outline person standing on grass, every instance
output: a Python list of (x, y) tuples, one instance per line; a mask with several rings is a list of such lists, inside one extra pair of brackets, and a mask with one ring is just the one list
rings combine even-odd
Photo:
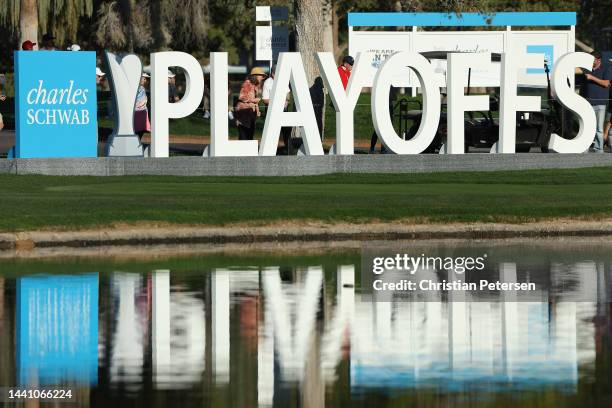
[[(612, 127), (612, 82), (609, 89), (607, 105), (607, 112), (606, 112), (603, 136), (604, 140), (604, 145), (607, 143), (610, 150), (612, 153), (612, 141), (609, 137), (610, 130)], [(612, 70), (612, 65), (610, 65), (612, 62), (612, 58), (607, 62)]]
[(260, 113), (258, 105), (261, 99), (259, 96), (263, 81), (266, 75), (262, 67), (254, 67), (243, 83), (240, 90), (238, 101), (235, 108), (234, 115), (239, 134), (239, 140), (253, 140), (255, 131), (256, 120)]
[[(271, 100), (272, 90), (274, 82), (275, 75), (276, 65), (273, 65), (270, 72), (270, 76), (265, 80), (263, 84), (262, 95), (262, 100), (265, 105), (269, 107)], [(284, 145), (286, 149), (288, 156), (290, 153), (289, 141), (291, 134), (291, 127), (283, 127), (281, 130), (281, 134), (283, 138)], [(289, 101), (288, 96), (291, 90), (287, 87), (285, 96), (284, 111), (288, 110)]]
[(338, 68), (339, 75), (344, 88), (346, 90), (351, 73), (353, 65), (354, 65), (354, 58), (348, 55), (343, 57), (342, 64)]
[[(4, 74), (0, 74), (0, 102), (4, 102), (6, 100), (6, 96), (3, 91), (3, 88), (5, 84), (5, 76)], [(4, 128), (3, 117), (1, 113), (0, 114), (0, 132)]]
[(134, 131), (141, 139), (145, 132), (150, 132), (150, 124), (147, 106), (148, 102), (148, 99), (146, 91), (146, 86), (150, 75), (146, 73), (142, 73), (135, 104), (134, 121)]
[[(389, 95), (389, 114), (393, 123), (393, 106), (396, 96), (398, 92), (398, 88), (394, 87), (391, 87)], [(378, 141), (378, 135), (375, 129), (371, 136), (371, 141), (369, 153), (374, 155), (375, 151), (376, 145)], [(388, 153), (384, 145), (381, 140), (381, 146), (380, 153), (383, 154)]]
[(586, 82), (584, 86), (584, 95), (593, 107), (596, 115), (596, 131), (593, 149), (596, 153), (603, 153), (603, 145), (604, 141), (603, 136), (606, 108), (609, 95), (609, 89), (612, 78), (612, 73), (608, 64), (602, 62), (602, 54), (598, 51), (594, 51), (592, 54), (594, 58), (593, 68), (591, 72), (586, 72), (584, 76)]
[(175, 74), (170, 70), (168, 70), (168, 95), (169, 103), (173, 103), (178, 102), (180, 98), (179, 98), (176, 85), (175, 78)]

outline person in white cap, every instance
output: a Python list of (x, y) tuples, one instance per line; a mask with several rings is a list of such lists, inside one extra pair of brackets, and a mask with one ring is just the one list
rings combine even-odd
[(96, 84), (99, 85), (102, 81), (104, 79), (105, 73), (98, 67), (96, 67)]
[(177, 93), (177, 90), (175, 80), (175, 74), (170, 70), (168, 70), (168, 95), (169, 103), (171, 103), (178, 102), (180, 98), (179, 97)]
[(81, 51), (81, 47), (77, 44), (72, 44), (71, 46), (66, 49), (69, 51)]
[(141, 76), (140, 84), (137, 92), (134, 117), (134, 130), (141, 138), (145, 132), (150, 132), (150, 124), (147, 107), (148, 99), (145, 86), (146, 86), (150, 77), (149, 73), (143, 72)]

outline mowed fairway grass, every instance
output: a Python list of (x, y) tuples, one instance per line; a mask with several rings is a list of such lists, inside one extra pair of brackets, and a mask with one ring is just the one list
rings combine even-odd
[(269, 178), (207, 177), (65, 177), (0, 175), (2, 194), (0, 201), (0, 232), (46, 229), (79, 229), (140, 222), (218, 225), (245, 223), (264, 225), (268, 222), (317, 220), (327, 222), (411, 221), (416, 223), (475, 222), (525, 222), (557, 218), (596, 219), (612, 217), (612, 168), (592, 168), (576, 170), (550, 170), (498, 172), (414, 174), (340, 174), (321, 176)]

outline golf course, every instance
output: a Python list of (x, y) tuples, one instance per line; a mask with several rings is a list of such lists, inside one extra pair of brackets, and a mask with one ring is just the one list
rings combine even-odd
[(142, 225), (263, 226), (281, 222), (289, 222), (298, 225), (310, 222), (367, 224), (373, 222), (424, 224), (467, 223), (524, 223), (563, 219), (570, 220), (595, 221), (612, 217), (612, 168), (601, 167), (584, 169), (414, 174), (338, 174), (302, 177), (174, 177), (170, 176), (86, 177), (33, 176), (29, 175), (0, 175), (0, 183), (5, 193), (0, 201), (0, 232), (71, 230), (110, 228), (119, 225)]

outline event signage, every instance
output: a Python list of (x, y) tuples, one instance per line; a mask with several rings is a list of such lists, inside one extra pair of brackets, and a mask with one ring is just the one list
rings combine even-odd
[(97, 157), (97, 106), (95, 73), (96, 63), (96, 52), (59, 52), (53, 51), (41, 52), (15, 51), (16, 95), (16, 141), (15, 156), (21, 158), (78, 157)]
[[(290, 52), (280, 54), (269, 108), (267, 112), (261, 142), (254, 140), (230, 140), (228, 129), (228, 76), (227, 53), (211, 53), (211, 145), (208, 151), (210, 156), (275, 156), (282, 127), (299, 127), (307, 156), (324, 154), (301, 53)], [(423, 152), (434, 139), (441, 116), (441, 83), (431, 63), (418, 52), (397, 52), (385, 60), (375, 76), (372, 91), (372, 119), (376, 131), (388, 149), (397, 154), (417, 154)], [(168, 119), (188, 116), (199, 107), (204, 90), (204, 78), (198, 61), (188, 53), (170, 51), (152, 54), (152, 124), (151, 157), (169, 157)], [(464, 112), (489, 110), (489, 95), (465, 95), (469, 70), (477, 68), (485, 69), (492, 64), (490, 53), (449, 53), (446, 89), (448, 106), (447, 119), (447, 154), (464, 154)], [(556, 61), (551, 77), (551, 89), (561, 105), (576, 114), (580, 126), (577, 136), (570, 140), (555, 134), (551, 136), (549, 147), (558, 153), (582, 153), (588, 149), (595, 133), (595, 113), (588, 101), (576, 93), (568, 78), (574, 77), (575, 68), (591, 69), (594, 59), (590, 54), (574, 52), (563, 55)], [(322, 79), (329, 93), (336, 111), (336, 154), (349, 155), (354, 154), (353, 112), (362, 89), (368, 85), (369, 55), (357, 54), (347, 89), (341, 85), (333, 53), (321, 52), (315, 55)], [(516, 134), (516, 112), (538, 112), (541, 108), (541, 96), (518, 96), (518, 80), (519, 72), (544, 66), (544, 55), (525, 52), (521, 55), (501, 54), (500, 130), (496, 153), (514, 153)], [(411, 140), (404, 140), (395, 132), (388, 110), (389, 93), (395, 77), (408, 74), (411, 69), (419, 79), (423, 96), (423, 114), (419, 130)], [(168, 68), (178, 66), (185, 72), (190, 89), (178, 103), (168, 103), (166, 75)], [(284, 112), (285, 92), (290, 83), (296, 107), (296, 112)]]
[[(545, 54), (548, 66), (551, 70), (557, 58), (567, 53), (574, 52), (576, 15), (572, 12), (525, 13), (521, 12), (504, 12), (488, 14), (474, 13), (448, 14), (444, 13), (348, 13), (349, 54), (353, 55), (366, 52), (372, 55), (369, 79), (371, 84), (380, 65), (381, 56), (389, 56), (395, 52), (408, 51), (421, 53), (434, 51), (463, 52), (515, 53), (520, 55), (526, 52)], [(480, 87), (499, 87), (501, 71), (500, 63), (490, 65), (488, 69), (476, 68), (471, 71), (471, 86)], [(544, 87), (548, 85), (543, 67), (526, 69), (518, 76), (519, 85)], [(420, 87), (418, 78), (412, 74), (398, 86)], [(432, 59), (437, 73), (446, 74), (447, 61)], [(477, 30), (457, 31), (456, 27), (471, 26)], [(542, 25), (555, 28), (544, 30), (533, 30)], [(397, 26), (406, 27), (406, 31), (396, 31)], [(435, 30), (423, 30), (422, 27), (435, 27)], [(373, 27), (382, 27), (383, 31), (370, 29)], [(496, 26), (505, 29), (492, 31)], [(528, 30), (515, 29), (528, 26)]]
[[(572, 140), (552, 133), (548, 148), (559, 153), (582, 153), (588, 149), (595, 133), (595, 113), (588, 101), (574, 91), (573, 80), (576, 68), (592, 70), (593, 58), (590, 54), (569, 51), (551, 37), (532, 38), (530, 33), (515, 32), (504, 40), (504, 47), (494, 62), (492, 57), (498, 32), (492, 32), (492, 43), (482, 48), (477, 44), (471, 48), (465, 38), (455, 41), (456, 47), (445, 52), (445, 73), (441, 73), (434, 62), (415, 50), (394, 51), (391, 43), (375, 55), (368, 51), (356, 53), (354, 66), (346, 90), (340, 80), (334, 55), (328, 52), (318, 52), (315, 56), (321, 78), (336, 111), (336, 134), (335, 155), (354, 155), (354, 110), (362, 90), (371, 86), (371, 115), (375, 130), (388, 150), (397, 154), (420, 154), (432, 143), (442, 117), (441, 106), (442, 91), (447, 97), (445, 154), (464, 154), (465, 112), (490, 110), (488, 95), (468, 95), (466, 90), (471, 72), (498, 72), (496, 86), (500, 87), (499, 138), (493, 153), (515, 153), (517, 112), (540, 112), (541, 96), (517, 95), (525, 76), (550, 75), (551, 91), (559, 103), (578, 117), (579, 131)], [(18, 157), (95, 157), (96, 138), (95, 91), (94, 77), (95, 57), (94, 53), (31, 53), (17, 52), (18, 128)], [(229, 140), (228, 54), (214, 51), (210, 56), (211, 142), (204, 154), (211, 157), (230, 156), (275, 156), (282, 127), (297, 127), (302, 136), (305, 155), (324, 155), (302, 54), (295, 52), (280, 53), (261, 140)], [(169, 156), (169, 120), (188, 116), (200, 107), (204, 92), (204, 73), (198, 60), (185, 52), (168, 51), (151, 53), (151, 146), (148, 155), (160, 158)], [(419, 130), (407, 141), (395, 132), (388, 110), (390, 88), (411, 78), (418, 82), (423, 98), (423, 109)], [(141, 64), (135, 55), (112, 59), (109, 55), (111, 82), (115, 94), (123, 129), (115, 129), (116, 136), (134, 136), (130, 119), (133, 114), (133, 97)], [(186, 84), (185, 95), (177, 102), (168, 102), (168, 72), (169, 68), (178, 68), (185, 74)], [(527, 13), (523, 24), (543, 20), (542, 14), (556, 15), (545, 21), (551, 25), (571, 24), (573, 20), (564, 13)], [(497, 13), (493, 25), (517, 22), (512, 13)], [(292, 112), (285, 112), (286, 89), (290, 85), (296, 109)], [(465, 25), (482, 25), (482, 16), (464, 12)], [(432, 16), (417, 14), (414, 21), (432, 24)], [(552, 69), (549, 74), (542, 74), (546, 61)], [(357, 25), (371, 20), (348, 18)], [(382, 13), (398, 18), (407, 13)], [(376, 61), (375, 74), (371, 79), (372, 61)], [(41, 73), (40, 66), (47, 68)]]

